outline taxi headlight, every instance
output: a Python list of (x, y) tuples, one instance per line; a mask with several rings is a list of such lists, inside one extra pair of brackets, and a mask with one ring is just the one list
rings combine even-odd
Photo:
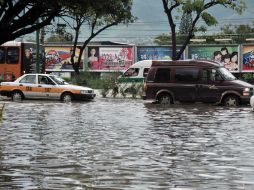
[(81, 90), (80, 93), (83, 94), (88, 94), (93, 93), (93, 90)]
[(83, 94), (87, 94), (89, 92), (86, 90), (81, 90), (80, 93)]

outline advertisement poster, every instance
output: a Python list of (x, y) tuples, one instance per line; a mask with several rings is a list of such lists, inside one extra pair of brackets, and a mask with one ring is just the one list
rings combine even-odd
[(133, 63), (134, 58), (133, 53), (133, 48), (131, 47), (88, 47), (88, 69), (91, 71), (114, 71), (125, 70), (130, 67)]
[(213, 60), (220, 63), (231, 72), (235, 72), (239, 71), (238, 46), (189, 46), (188, 53), (188, 58), (191, 59), (204, 59)]
[[(155, 47), (137, 47), (137, 61), (146, 60), (171, 60), (172, 54), (172, 48), (170, 47), (159, 47), (153, 46)], [(181, 58), (182, 59), (184, 59), (183, 55)]]
[(245, 71), (254, 71), (254, 45), (244, 45), (242, 49), (243, 59), (243, 66), (242, 70)]
[[(74, 71), (70, 60), (71, 58), (71, 54), (72, 48), (71, 46), (69, 47), (45, 47), (45, 71)], [(79, 53), (80, 51), (77, 47), (74, 60), (76, 62), (78, 59)], [(80, 70), (84, 69), (83, 68), (83, 59), (80, 64)]]

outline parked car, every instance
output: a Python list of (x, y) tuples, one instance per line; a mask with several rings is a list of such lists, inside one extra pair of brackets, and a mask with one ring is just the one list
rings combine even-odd
[(219, 104), (227, 106), (237, 106), (241, 104), (247, 104), (250, 102), (250, 98), (253, 94), (253, 86), (246, 82), (237, 79), (225, 68), (216, 62), (205, 60), (182, 60), (180, 61), (153, 61), (152, 65), (149, 71), (145, 85), (145, 92), (144, 99), (156, 101), (162, 104), (172, 104), (178, 101), (181, 102), (199, 102)]
[(91, 100), (95, 98), (95, 94), (93, 89), (86, 87), (74, 85), (69, 84), (62, 79), (54, 75), (44, 74), (25, 74), (17, 79), (13, 82), (2, 82), (0, 85), (0, 95), (10, 97), (14, 100), (23, 99), (58, 99), (64, 102), (69, 102), (73, 100)]

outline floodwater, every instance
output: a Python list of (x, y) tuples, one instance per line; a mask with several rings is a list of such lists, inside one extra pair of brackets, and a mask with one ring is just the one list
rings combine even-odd
[(36, 189), (111, 190), (202, 190), (206, 189), (227, 190), (254, 189), (254, 113), (250, 107), (227, 108), (215, 106), (198, 104), (186, 105), (177, 105), (167, 108), (137, 100), (102, 99), (98, 98), (94, 102), (74, 103), (68, 104), (56, 102), (24, 101), (20, 103), (8, 101), (0, 103), (5, 103), (5, 108), (0, 125), (0, 189), (20, 189), (25, 190)]

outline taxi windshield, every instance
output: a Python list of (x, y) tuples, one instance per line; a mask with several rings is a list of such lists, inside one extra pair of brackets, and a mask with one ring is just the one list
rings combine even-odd
[(68, 84), (68, 83), (64, 81), (65, 80), (59, 77), (54, 75), (50, 75), (50, 78), (54, 81), (59, 85), (63, 85)]

